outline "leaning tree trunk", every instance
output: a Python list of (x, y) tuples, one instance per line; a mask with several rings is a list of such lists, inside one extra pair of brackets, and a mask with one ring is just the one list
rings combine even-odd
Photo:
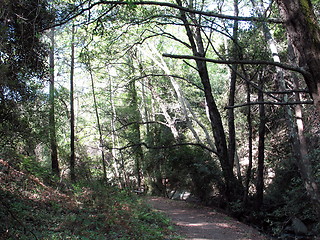
[(316, 17), (313, 10), (312, 5), (310, 0), (277, 0), (281, 15), (284, 20), (287, 33), (295, 51), (295, 53), (298, 58), (298, 64), (307, 72), (304, 76), (304, 79), (307, 85), (311, 95), (317, 108), (318, 113), (320, 113), (320, 37), (320, 28)]
[[(188, 108), (188, 103), (184, 96), (184, 94), (179, 84), (172, 75), (169, 69), (162, 56), (154, 46), (150, 46), (150, 51), (151, 51), (149, 56), (154, 62), (157, 66), (161, 68), (170, 80), (172, 86), (176, 94), (176, 96), (180, 104), (181, 109), (185, 118), (186, 123), (188, 128), (189, 128), (197, 142), (201, 144), (201, 141), (196, 131), (193, 126), (192, 122), (188, 115), (189, 115), (188, 110), (192, 112), (192, 109)], [(158, 56), (159, 60), (157, 58)]]
[[(169, 69), (159, 52), (157, 52), (157, 54), (161, 59), (161, 63), (158, 64), (164, 71), (169, 77), (172, 85), (176, 93), (178, 100), (179, 101), (184, 114), (186, 116), (187, 126), (193, 134), (194, 138), (198, 141), (197, 142), (201, 143), (199, 136), (193, 126), (191, 120), (188, 116), (188, 111), (191, 115), (193, 120), (200, 126), (204, 133), (206, 137), (206, 140), (211, 149), (215, 151), (215, 147), (212, 139), (205, 125), (200, 122), (200, 121), (193, 110), (189, 102), (185, 97), (185, 95), (178, 82), (172, 77)], [(158, 51), (155, 49), (154, 47), (154, 51)]]

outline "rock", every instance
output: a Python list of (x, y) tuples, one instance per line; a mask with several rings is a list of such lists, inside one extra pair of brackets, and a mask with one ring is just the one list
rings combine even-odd
[(186, 202), (196, 203), (200, 203), (201, 201), (198, 197), (191, 195), (186, 199)]
[(177, 200), (186, 200), (190, 195), (190, 193), (185, 191), (177, 190), (179, 191), (171, 191), (168, 195), (170, 199)]
[(306, 235), (308, 234), (308, 230), (305, 224), (298, 218), (294, 217), (292, 220), (292, 225), (293, 231), (294, 231), (296, 235)]

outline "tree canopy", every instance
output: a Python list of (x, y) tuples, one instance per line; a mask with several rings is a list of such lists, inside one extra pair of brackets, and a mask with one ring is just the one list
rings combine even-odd
[(204, 203), (224, 208), (240, 219), (252, 222), (275, 234), (283, 234), (286, 224), (294, 217), (298, 217), (317, 233), (316, 224), (320, 216), (319, 167), (319, 115), (320, 108), (319, 73), (319, 2), (307, 0), (281, 1), (236, 0), (196, 1), (106, 1), (70, 0), (44, 1), (2, 0), (0, 8), (0, 85), (1, 123), (0, 132), (1, 158), (7, 158), (14, 152), (13, 162), (23, 162), (25, 155), (53, 171), (57, 177), (75, 182), (103, 179), (104, 184), (171, 197), (177, 192), (187, 192)]

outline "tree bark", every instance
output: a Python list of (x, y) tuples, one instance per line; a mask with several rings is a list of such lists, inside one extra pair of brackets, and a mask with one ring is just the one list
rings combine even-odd
[[(236, 146), (236, 135), (234, 119), (235, 118), (234, 114), (234, 110), (235, 109), (232, 108), (228, 109), (228, 118), (229, 138), (229, 142), (228, 146), (229, 152), (229, 157), (230, 165), (233, 169), (235, 156)], [(230, 84), (229, 93), (229, 98), (228, 102), (229, 106), (233, 106), (235, 103), (235, 96), (236, 82), (238, 65), (237, 64), (233, 64), (231, 68)], [(233, 32), (232, 58), (235, 60), (238, 59), (238, 21), (236, 20), (234, 21)], [(234, 0), (234, 15), (237, 16), (239, 15), (238, 2), (238, 0)]]
[(74, 103), (74, 69), (75, 49), (74, 39), (75, 37), (75, 27), (73, 23), (72, 27), (71, 46), (71, 53), (70, 74), (70, 177), (73, 182), (76, 180), (75, 171), (75, 124)]
[[(248, 113), (247, 114), (248, 134), (248, 166), (246, 171), (245, 186), (244, 202), (244, 206), (247, 206), (249, 194), (250, 183), (252, 174), (253, 156), (252, 157), (253, 151), (253, 138), (252, 121), (251, 108), (250, 104), (247, 108)], [(249, 82), (248, 84), (247, 82), (247, 102), (250, 102), (251, 100), (251, 95), (250, 91), (251, 91)]]
[(110, 99), (109, 99), (111, 106), (111, 116), (110, 120), (111, 130), (111, 135), (112, 147), (111, 151), (112, 159), (112, 163), (114, 171), (115, 176), (118, 181), (119, 187), (125, 187), (126, 179), (126, 174), (124, 170), (124, 164), (119, 163), (119, 159), (118, 161), (119, 155), (116, 149), (117, 148), (119, 147), (119, 142), (116, 133), (116, 123), (117, 115), (115, 106), (114, 95), (115, 91), (113, 87), (113, 82), (111, 76), (109, 76), (109, 93)]
[[(131, 134), (132, 134), (130, 139), (129, 140), (132, 144), (137, 144), (136, 146), (133, 147), (133, 154), (135, 157), (135, 171), (137, 179), (137, 187), (139, 188), (141, 187), (142, 179), (142, 170), (141, 166), (144, 161), (144, 155), (142, 147), (142, 145), (137, 143), (141, 143), (141, 133), (140, 128), (141, 116), (138, 104), (138, 96), (136, 86), (136, 80), (134, 79), (132, 80), (131, 80), (128, 87), (129, 93), (128, 92), (130, 111), (129, 116), (130, 122), (132, 122)], [(136, 51), (133, 51), (128, 57), (128, 65), (130, 68), (131, 73), (133, 74), (135, 70), (133, 62), (133, 59), (137, 60), (137, 55)]]
[[(259, 105), (259, 120), (260, 118), (259, 127), (259, 132), (258, 153), (258, 167), (257, 174), (256, 191), (255, 208), (259, 211), (263, 203), (264, 180), (264, 159), (265, 153), (264, 155), (265, 147), (265, 136), (266, 128), (265, 123), (266, 125), (265, 107), (264, 104), (260, 104), (262, 105)], [(264, 101), (264, 97), (262, 91), (259, 91), (258, 96), (259, 101)], [(260, 76), (259, 83), (259, 87), (263, 90), (263, 76)]]
[[(312, 164), (308, 155), (308, 150), (307, 141), (304, 132), (303, 114), (303, 110), (302, 105), (298, 104), (294, 106), (296, 126), (294, 130), (294, 137), (296, 138), (292, 139), (293, 151), (296, 161), (298, 167), (300, 172), (301, 177), (304, 183), (305, 188), (310, 197), (314, 207), (317, 213), (320, 218), (320, 194), (319, 187), (315, 179), (312, 168)], [(294, 73), (292, 74), (293, 84), (294, 88), (298, 89), (300, 85), (298, 77)], [(289, 45), (289, 51), (288, 49), (290, 60), (293, 61), (295, 57), (290, 44)], [(301, 101), (300, 93), (295, 93), (294, 96), (296, 101)]]
[[(129, 140), (133, 142), (132, 143), (140, 143), (141, 141), (140, 124), (139, 126), (140, 118), (140, 113), (138, 105), (137, 94), (136, 88), (134, 79), (132, 80), (129, 85), (130, 105), (132, 109), (133, 119), (132, 117), (131, 122), (136, 122), (132, 125), (133, 139)], [(142, 146), (139, 144), (137, 146), (133, 147), (133, 149), (135, 157), (135, 172), (136, 172), (138, 188), (142, 187), (141, 186), (142, 176), (141, 164), (144, 160), (144, 156)]]
[[(227, 143), (223, 125), (222, 123), (221, 116), (213, 96), (212, 94), (212, 90), (206, 61), (199, 60), (195, 60), (197, 67), (198, 73), (204, 88), (204, 92), (207, 105), (208, 109), (209, 116), (214, 137), (218, 157), (222, 170), (225, 182), (225, 195), (228, 201), (232, 201), (236, 200), (239, 196), (240, 185), (233, 173), (233, 166), (230, 165), (230, 161), (228, 151)], [(193, 55), (200, 58), (205, 57), (205, 52), (203, 43), (201, 35), (201, 28), (199, 25), (197, 20), (193, 18), (193, 22), (196, 26), (192, 30), (191, 28), (184, 11), (180, 10), (180, 16), (186, 30), (187, 35), (192, 49)], [(183, 6), (181, 0), (176, 0), (179, 6)]]
[(101, 158), (103, 170), (103, 179), (106, 183), (107, 181), (106, 164), (105, 160), (104, 145), (102, 130), (100, 122), (100, 120), (98, 108), (96, 96), (95, 92), (95, 88), (93, 75), (91, 67), (90, 61), (89, 59), (87, 65), (88, 63), (89, 72), (91, 80), (91, 84), (93, 97), (95, 113), (96, 117), (98, 130), (99, 134), (99, 139), (101, 150)]
[(49, 102), (50, 102), (49, 123), (50, 134), (51, 156), (51, 161), (53, 175), (54, 174), (58, 176), (60, 172), (58, 159), (57, 144), (56, 137), (55, 116), (55, 92), (54, 94), (55, 88), (54, 84), (55, 82), (54, 70), (55, 66), (54, 57), (55, 34), (55, 30), (53, 27), (50, 31), (50, 37), (51, 45), (49, 57), (50, 77)]
[(320, 36), (320, 28), (316, 17), (313, 10), (312, 5), (310, 0), (276, 0), (279, 7), (280, 13), (285, 22), (285, 26), (290, 40), (294, 48), (295, 53), (298, 58), (298, 64), (308, 72), (308, 74), (304, 74), (304, 78), (318, 112), (320, 112)]
[[(289, 55), (293, 64), (296, 55), (299, 66), (304, 68), (310, 74), (305, 74), (304, 78), (318, 111), (320, 110), (319, 93), (320, 72), (318, 65), (320, 62), (320, 31), (311, 4), (310, 0), (297, 0), (287, 1), (277, 0), (281, 14), (284, 18), (289, 40), (292, 45), (291, 49), (289, 45)], [(296, 127), (293, 121), (294, 116), (290, 107), (285, 105), (287, 123), (290, 139), (292, 143), (292, 150), (298, 166), (307, 191), (310, 196), (319, 216), (320, 216), (320, 195), (318, 187), (312, 173), (312, 169), (310, 161), (308, 157), (308, 151), (303, 131), (302, 108), (300, 104), (295, 105)], [(264, 23), (264, 29), (265, 37), (269, 43), (270, 48), (275, 62), (280, 62), (275, 44), (268, 27)], [(276, 68), (280, 90), (286, 91), (283, 70)], [(299, 86), (296, 76), (292, 76), (294, 80), (293, 85)], [(295, 93), (295, 100), (300, 103), (299, 93)], [(283, 94), (284, 101), (287, 101), (288, 97), (287, 94)]]
[[(151, 53), (149, 56), (155, 63), (157, 65), (163, 70), (170, 80), (172, 86), (175, 91), (178, 100), (180, 104), (181, 109), (184, 115), (187, 126), (193, 134), (194, 138), (196, 139), (198, 143), (202, 143), (197, 133), (194, 128), (191, 120), (188, 115), (189, 115), (188, 110), (192, 113), (192, 109), (188, 107), (188, 101), (185, 99), (184, 94), (179, 84), (171, 74), (171, 73), (167, 65), (163, 59), (163, 57), (157, 50), (154, 46), (150, 46)], [(154, 56), (152, 55), (157, 55), (159, 59), (159, 60)]]
[[(301, 176), (304, 182), (305, 187), (313, 202), (320, 216), (320, 195), (318, 187), (312, 173), (312, 167), (308, 155), (308, 151), (305, 138), (304, 136), (303, 127), (302, 108), (300, 104), (296, 104), (294, 108), (295, 112), (296, 124), (293, 123), (294, 116), (290, 106), (285, 106), (286, 119), (294, 157), (299, 168)], [(299, 65), (306, 68), (306, 70), (310, 71), (308, 64), (310, 65), (305, 58), (307, 56), (301, 56), (301, 54), (309, 54), (310, 49), (306, 49), (306, 53), (300, 48), (295, 47), (291, 41), (295, 39), (297, 44), (305, 37), (300, 35), (304, 33), (288, 33), (289, 42), (292, 43), (293, 47), (289, 46), (289, 53), (290, 61), (294, 63), (295, 55), (297, 56)], [(275, 44), (268, 27), (264, 23), (264, 29), (265, 37), (268, 42), (275, 62), (280, 62)], [(285, 91), (286, 89), (283, 70), (277, 67), (277, 78), (281, 91)], [(293, 72), (293, 85), (298, 89), (299, 84), (297, 78)], [(296, 1), (291, 2), (291, 7), (296, 9), (297, 12), (299, 8)], [(298, 93), (294, 93), (296, 102), (301, 102), (301, 100)], [(299, 2), (306, 4), (304, 8), (312, 6), (307, 0)], [(309, 86), (305, 75), (305, 80), (311, 93), (314, 86)], [(284, 101), (288, 101), (288, 95), (284, 93), (283, 97)], [(279, 5), (289, 7), (288, 2), (284, 3), (279, 3)], [(291, 19), (291, 24), (295, 24), (296, 19)], [(302, 31), (303, 26), (295, 26)], [(286, 29), (292, 31), (292, 26)], [(294, 14), (301, 15), (298, 12)], [(290, 23), (286, 22), (287, 26)], [(316, 106), (318, 104), (315, 100)], [(309, 9), (310, 12), (313, 9)]]

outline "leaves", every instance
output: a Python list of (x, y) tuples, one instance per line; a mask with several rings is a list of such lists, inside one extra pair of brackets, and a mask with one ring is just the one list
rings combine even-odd
[(6, 207), (1, 207), (0, 214), (1, 219), (6, 219), (0, 222), (0, 234), (7, 236), (7, 239), (15, 238), (24, 239), (29, 239), (35, 237), (39, 239), (133, 239), (162, 239), (166, 236), (171, 233), (169, 222), (164, 216), (149, 209), (143, 202), (130, 192), (124, 191), (120, 191), (114, 187), (104, 186), (97, 182), (87, 185), (73, 185), (74, 190), (67, 195), (62, 193), (54, 188), (48, 186), (32, 175), (16, 170), (6, 162), (2, 160), (0, 162), (0, 181), (1, 185), (0, 194), (0, 204)]

